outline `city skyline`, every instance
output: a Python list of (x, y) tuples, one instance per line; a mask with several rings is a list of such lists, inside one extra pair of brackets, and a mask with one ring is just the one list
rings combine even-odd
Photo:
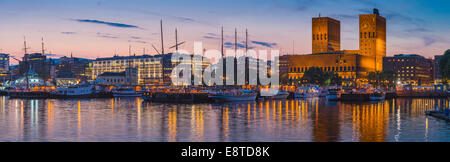
[[(167, 48), (175, 44), (175, 28), (178, 28), (179, 42), (186, 41), (180, 48), (192, 52), (194, 41), (202, 41), (206, 49), (220, 49), (220, 27), (224, 25), (225, 33), (225, 48), (232, 48), (234, 41), (234, 28), (238, 29), (238, 42), (242, 43), (245, 39), (245, 30), (249, 29), (250, 49), (274, 49), (281, 50), (281, 54), (307, 54), (311, 53), (311, 17), (317, 17), (319, 13), (324, 17), (330, 17), (341, 21), (341, 49), (349, 50), (358, 49), (358, 15), (371, 13), (373, 8), (378, 8), (381, 15), (387, 18), (387, 56), (402, 53), (414, 53), (429, 57), (443, 53), (448, 47), (450, 40), (442, 36), (450, 34), (450, 30), (445, 28), (450, 24), (445, 21), (445, 17), (450, 16), (450, 11), (446, 11), (443, 6), (448, 2), (435, 3), (431, 1), (416, 1), (406, 3), (402, 0), (391, 2), (387, 5), (382, 1), (363, 1), (347, 0), (331, 1), (327, 0), (317, 1), (306, 0), (292, 1), (283, 1), (267, 0), (255, 2), (249, 1), (181, 1), (175, 0), (150, 2), (137, 0), (128, 2), (120, 1), (54, 1), (48, 0), (36, 2), (27, 0), (18, 2), (14, 1), (2, 0), (0, 4), (4, 9), (0, 11), (0, 19), (2, 23), (0, 30), (0, 53), (7, 53), (19, 58), (23, 56), (23, 40), (25, 35), (29, 48), (29, 53), (41, 52), (41, 38), (44, 37), (46, 53), (52, 53), (54, 57), (69, 56), (72, 52), (75, 57), (80, 57), (93, 59), (99, 57), (109, 57), (115, 54), (123, 56), (128, 55), (128, 47), (132, 45), (132, 53), (142, 54), (145, 47), (146, 54), (157, 54), (152, 45), (160, 50), (159, 20), (164, 20), (164, 45), (167, 53), (175, 50)], [(339, 1), (350, 2), (345, 5), (340, 5)], [(17, 64), (15, 60), (11, 64)]]

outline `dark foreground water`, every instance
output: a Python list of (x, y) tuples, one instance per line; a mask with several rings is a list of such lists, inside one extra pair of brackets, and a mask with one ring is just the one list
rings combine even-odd
[(292, 141), (434, 141), (450, 141), (450, 122), (423, 115), (426, 110), (440, 109), (448, 106), (448, 99), (396, 99), (379, 102), (354, 103), (348, 102), (328, 102), (324, 99), (291, 100), (218, 104), (166, 104), (143, 102), (141, 98), (122, 99), (59, 100), (55, 99), (41, 100), (32, 100), (10, 99), (6, 97), (0, 97), (0, 141), (171, 141), (234, 141), (238, 142), (249, 141), (265, 142)]

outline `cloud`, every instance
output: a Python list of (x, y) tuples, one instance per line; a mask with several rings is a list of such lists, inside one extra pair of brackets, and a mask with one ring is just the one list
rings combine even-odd
[(212, 39), (219, 40), (221, 38), (210, 36), (203, 36), (203, 38), (208, 39)]
[(76, 32), (61, 32), (61, 34), (65, 34), (70, 35), (76, 34)]
[(277, 44), (277, 43), (262, 42), (260, 41), (250, 41), (254, 44), (256, 44), (262, 46), (271, 48), (278, 45)]
[(215, 25), (209, 22), (198, 20), (188, 17), (181, 16), (177, 16), (168, 14), (163, 14), (155, 12), (144, 10), (138, 12), (144, 13), (150, 15), (151, 15), (162, 18), (167, 18), (175, 20), (186, 23), (194, 23), (201, 24), (205, 25), (212, 26), (216, 27), (218, 25)]
[(102, 33), (98, 32), (97, 35), (98, 37), (107, 38), (116, 39), (120, 37), (112, 34), (106, 33)]
[[(246, 48), (245, 43), (237, 43), (237, 44), (229, 42), (225, 42), (224, 45), (224, 47), (230, 49), (234, 49), (235, 47), (236, 44), (239, 50), (241, 48)], [(248, 49), (253, 49), (256, 47), (249, 46)]]
[(133, 36), (129, 37), (132, 39), (141, 39), (141, 37)]
[(424, 45), (427, 46), (429, 46), (437, 42), (438, 41), (434, 38), (426, 36), (423, 36), (422, 39), (424, 41)]
[(128, 42), (133, 43), (131, 42), (138, 43), (147, 44), (147, 42), (146, 41), (138, 40), (128, 40)]
[(86, 23), (101, 24), (110, 26), (114, 27), (125, 28), (139, 28), (138, 26), (134, 25), (125, 24), (121, 23), (109, 22), (99, 20), (87, 19), (76, 19), (75, 21), (79, 22)]
[(421, 27), (417, 27), (419, 28), (408, 29), (404, 30), (407, 32), (412, 33), (422, 32), (421, 33), (427, 32), (431, 32), (431, 30)]

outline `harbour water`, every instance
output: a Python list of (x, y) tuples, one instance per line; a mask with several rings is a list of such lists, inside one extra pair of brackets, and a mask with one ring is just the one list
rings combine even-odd
[(445, 121), (426, 116), (424, 112), (428, 110), (442, 109), (449, 106), (447, 99), (434, 99), (430, 98), (416, 99), (399, 98), (378, 102), (329, 102), (324, 99), (279, 100), (271, 101), (230, 103), (220, 104), (180, 104), (144, 102), (141, 98), (89, 99), (70, 99), (66, 100), (58, 99), (33, 100), (11, 99), (1, 95), (0, 100), (0, 141), (109, 141), (196, 142), (208, 141), (217, 142), (225, 141), (238, 142), (308, 142), (361, 141), (365, 142), (400, 141), (404, 142), (427, 141), (450, 141), (450, 122)]

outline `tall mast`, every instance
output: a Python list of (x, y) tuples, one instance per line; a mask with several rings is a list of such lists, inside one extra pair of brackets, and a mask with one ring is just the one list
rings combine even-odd
[(25, 52), (24, 56), (25, 66), (29, 66), (29, 68), (27, 72), (25, 72), (26, 82), (26, 89), (29, 90), (29, 78), (28, 73), (31, 69), (31, 64), (28, 63), (28, 58), (26, 56), (27, 52), (26, 39), (24, 35), (24, 52)]
[(225, 60), (226, 60), (224, 56), (224, 36), (223, 25), (221, 28), (221, 48), (222, 60), (223, 68), (222, 66), (223, 79), (222, 77), (223, 86), (225, 86), (226, 72), (226, 65)]
[(221, 32), (221, 50), (222, 58), (224, 58), (224, 36), (223, 27), (222, 25)]
[(246, 29), (246, 38), (245, 42), (246, 52), (247, 54), (248, 48), (248, 29)]
[(164, 46), (163, 31), (163, 27), (162, 20), (160, 20), (160, 24), (161, 36), (161, 48), (163, 49), (161, 49), (163, 56), (164, 54)]
[(176, 43), (175, 44), (176, 48), (176, 52), (178, 52), (178, 41), (177, 32), (177, 28), (175, 28), (175, 39)]
[(23, 54), (27, 54), (27, 50), (26, 39), (24, 35), (24, 51), (25, 53)]
[(131, 45), (129, 45), (129, 56), (131, 56)]
[(164, 48), (163, 33), (163, 28), (162, 19), (160, 22), (161, 38), (161, 45), (162, 49), (160, 50), (162, 50), (161, 57), (162, 73), (162, 83), (164, 86), (165, 70), (164, 52)]
[(237, 46), (237, 28), (235, 28), (235, 54), (236, 56)]
[(43, 36), (41, 40), (42, 56), (43, 55), (45, 55), (44, 42)]

